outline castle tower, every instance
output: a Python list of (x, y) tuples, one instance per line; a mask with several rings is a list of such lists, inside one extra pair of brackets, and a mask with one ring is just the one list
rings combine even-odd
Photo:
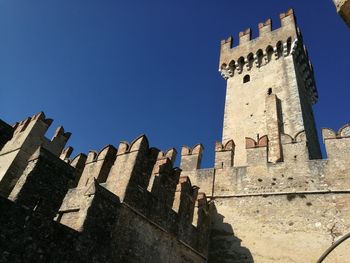
[(227, 80), (227, 85), (222, 142), (234, 141), (235, 147), (234, 166), (246, 166), (246, 136), (258, 141), (263, 135), (268, 135), (268, 161), (274, 163), (284, 160), (280, 139), (282, 134), (296, 134), (301, 131), (305, 130), (310, 160), (321, 158), (321, 154), (312, 108), (318, 97), (314, 79), (313, 70), (296, 21), (292, 8), (286, 13), (280, 14), (281, 27), (272, 31), (271, 19), (259, 24), (259, 36), (255, 39), (251, 39), (251, 28), (239, 33), (239, 46), (233, 47), (232, 37), (221, 41), (220, 62), (219, 70), (224, 79)]

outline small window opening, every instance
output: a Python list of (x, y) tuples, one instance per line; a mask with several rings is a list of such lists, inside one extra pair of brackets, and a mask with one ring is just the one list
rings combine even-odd
[(269, 88), (267, 94), (270, 95), (272, 94), (272, 88)]
[(250, 75), (245, 75), (243, 79), (243, 83), (246, 83), (250, 81)]

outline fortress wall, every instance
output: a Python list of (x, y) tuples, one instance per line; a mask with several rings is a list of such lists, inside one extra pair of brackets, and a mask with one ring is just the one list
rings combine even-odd
[(162, 228), (148, 221), (146, 217), (143, 216), (124, 204), (116, 225), (113, 235), (115, 238), (112, 243), (113, 258), (118, 262), (164, 262), (168, 263), (199, 262), (206, 262), (206, 257), (202, 254), (197, 252), (190, 247)]
[[(1, 210), (0, 217), (0, 261), (17, 263), (26, 262), (79, 263), (138, 262), (166, 262), (170, 263), (195, 262), (206, 262), (206, 257), (179, 240), (173, 235), (152, 222), (132, 208), (126, 205), (113, 206), (107, 201), (103, 207), (102, 202), (97, 203), (103, 210), (91, 210), (90, 223), (86, 225), (84, 231), (80, 232), (52, 220), (46, 218), (0, 196), (0, 206)], [(107, 232), (103, 230), (110, 222), (98, 212), (109, 213), (107, 202), (119, 216)]]
[(5, 198), (0, 195), (0, 207), (1, 211), (0, 216), (0, 262), (11, 262), (15, 263), (30, 262), (36, 262), (40, 263), (49, 262), (55, 263), (64, 262), (92, 262), (91, 256), (88, 252), (87, 246), (79, 243), (79, 234), (73, 230), (63, 225), (59, 224), (48, 218), (44, 218), (39, 214), (32, 211)]
[[(248, 167), (230, 167), (216, 168), (214, 180), (211, 178), (203, 184), (214, 183), (214, 192), (210, 196), (214, 206), (211, 210), (212, 224), (209, 252), (209, 262), (301, 262), (316, 262), (323, 252), (335, 241), (350, 231), (350, 209), (348, 205), (350, 198), (350, 162), (348, 153), (350, 148), (349, 133), (349, 125), (345, 125), (336, 132), (330, 129), (323, 129), (323, 138), (325, 142), (328, 158), (323, 160), (309, 160), (308, 148), (305, 133), (301, 132), (294, 136), (285, 135), (281, 137), (284, 162), (268, 163), (269, 145), (247, 138), (247, 153)], [(350, 255), (347, 249), (349, 243), (343, 244), (333, 252), (325, 262), (347, 262)], [(196, 170), (196, 178), (202, 170)]]
[[(273, 262), (316, 262), (323, 252), (336, 240), (350, 231), (350, 209), (348, 205), (350, 198), (350, 194), (295, 194), (291, 194), (242, 197), (229, 197), (225, 198), (215, 197), (216, 211), (212, 213), (213, 226), (211, 236), (209, 262), (235, 262), (239, 263), (250, 262), (262, 262), (266, 263)], [(348, 243), (343, 244), (330, 255), (327, 262), (347, 262), (349, 256)]]
[[(70, 135), (59, 126), (51, 142), (43, 135), (52, 121), (40, 113), (16, 125), (13, 138), (6, 143), (2, 150), (2, 171), (4, 175), (0, 180), (0, 184), (10, 193), (0, 196), (1, 213), (0, 218), (0, 241), (7, 241), (6, 246), (0, 246), (0, 254), (4, 260), (10, 259), (15, 262), (80, 262), (206, 262), (210, 220), (206, 195), (199, 192), (199, 188), (191, 183), (189, 177), (181, 176), (181, 169), (173, 167), (176, 154), (175, 148), (164, 152), (149, 146), (147, 136), (141, 135), (131, 143), (121, 142), (117, 150), (111, 144), (98, 151), (90, 151), (89, 155), (79, 154), (70, 160), (73, 148), (62, 149)], [(188, 155), (190, 165), (194, 156)], [(196, 148), (192, 154), (199, 154)], [(70, 250), (62, 257), (64, 250)], [(195, 167), (199, 167), (199, 160)], [(77, 187), (69, 189), (72, 185)]]

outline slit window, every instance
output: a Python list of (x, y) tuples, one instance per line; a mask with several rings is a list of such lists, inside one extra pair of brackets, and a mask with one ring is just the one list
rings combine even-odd
[(246, 83), (250, 81), (250, 75), (245, 75), (243, 79), (243, 83)]

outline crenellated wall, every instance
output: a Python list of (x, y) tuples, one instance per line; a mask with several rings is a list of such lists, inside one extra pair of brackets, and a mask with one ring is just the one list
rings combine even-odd
[[(2, 227), (1, 236), (12, 241), (1, 250), (4, 259), (10, 257), (19, 262), (39, 257), (44, 260), (48, 254), (59, 256), (65, 247), (62, 242), (69, 240), (80, 251), (69, 253), (72, 262), (116, 262), (151, 262), (182, 262), (186, 260), (194, 262), (205, 262), (208, 254), (210, 262), (277, 262), (287, 258), (287, 262), (295, 261), (295, 254), (312, 262), (333, 242), (350, 229), (350, 210), (346, 204), (350, 198), (349, 160), (350, 138), (350, 125), (345, 125), (336, 132), (325, 127), (322, 132), (328, 158), (320, 160), (310, 160), (307, 136), (303, 130), (292, 135), (280, 133), (280, 161), (271, 161), (271, 156), (277, 156), (268, 135), (245, 139), (247, 166), (234, 167), (235, 144), (233, 140), (215, 145), (215, 168), (201, 169), (200, 165), (204, 148), (200, 143), (191, 148), (184, 145), (181, 151), (181, 169), (173, 167), (176, 156), (175, 148), (164, 152), (149, 146), (146, 136), (142, 135), (131, 143), (121, 142), (118, 149), (109, 144), (99, 151), (90, 151), (88, 155), (79, 154), (72, 158), (73, 147), (63, 148), (60, 153), (52, 152), (41, 137), (32, 137), (32, 144), (37, 147), (33, 154), (26, 159), (26, 164), (7, 197), (1, 197), (0, 204), (10, 210), (0, 216), (2, 226), (12, 224), (11, 229)], [(42, 234), (35, 234), (38, 230), (47, 232), (47, 238), (55, 243), (55, 252), (43, 247)], [(18, 213), (27, 214), (25, 222), (11, 222), (11, 217)], [(330, 258), (341, 262), (348, 253), (341, 249)], [(25, 254), (18, 254), (28, 237), (35, 245), (25, 249)], [(12, 232), (22, 229), (25, 223), (28, 230), (12, 240)], [(308, 248), (308, 253), (300, 253), (299, 243)], [(14, 137), (6, 142), (7, 147), (16, 144)], [(42, 132), (46, 127), (45, 122), (39, 122)], [(305, 239), (300, 237), (300, 233), (308, 233)], [(60, 236), (56, 243), (51, 235)], [(210, 209), (207, 199), (212, 200)], [(19, 126), (25, 131), (25, 124)], [(25, 142), (27, 138), (19, 137)]]
[[(121, 142), (118, 149), (109, 144), (100, 151), (90, 151), (88, 155), (80, 154), (70, 159), (73, 147), (63, 148), (70, 135), (59, 126), (51, 142), (45, 138), (44, 134), (52, 121), (45, 118), (45, 114), (41, 113), (18, 124), (14, 129), (14, 137), (9, 136), (11, 130), (7, 124), (2, 125), (7, 132), (0, 133), (1, 141), (8, 141), (1, 150), (6, 158), (1, 160), (4, 175), (0, 181), (1, 185), (10, 192), (0, 196), (0, 203), (12, 210), (0, 215), (0, 235), (11, 241), (7, 248), (0, 248), (0, 253), (17, 260), (35, 261), (39, 254), (44, 262), (52, 255), (59, 256), (64, 246), (57, 248), (53, 251), (47, 248), (43, 249), (42, 236), (32, 224), (41, 224), (49, 239), (53, 238), (50, 233), (56, 233), (59, 245), (64, 240), (71, 240), (76, 250), (67, 262), (182, 262), (205, 262), (207, 258), (210, 220), (208, 202), (204, 193), (199, 193), (199, 188), (191, 184), (189, 177), (181, 175), (181, 169), (173, 167), (177, 150), (171, 149), (166, 152), (150, 147), (145, 135), (138, 137), (131, 143)], [(32, 230), (21, 235), (19, 240), (13, 237), (11, 229), (6, 229), (12, 219), (9, 215), (18, 213), (22, 208), (28, 216), (28, 227)], [(199, 156), (202, 151), (199, 145), (187, 155), (188, 160), (187, 167), (199, 167), (199, 158), (191, 159), (190, 154)], [(24, 250), (22, 238), (30, 238), (33, 245), (30, 250)], [(24, 226), (17, 222), (12, 229), (19, 229)], [(81, 253), (89, 253), (91, 257), (81, 256)], [(9, 183), (8, 175), (13, 170), (17, 171), (11, 175)]]
[[(332, 186), (336, 186), (337, 190), (350, 189), (350, 185), (345, 180), (347, 171), (350, 167), (349, 159), (350, 143), (350, 125), (345, 125), (337, 132), (327, 128), (322, 129), (323, 138), (326, 148), (328, 159), (310, 160), (309, 156), (308, 143), (306, 136), (305, 131), (300, 131), (292, 136), (287, 134), (281, 134), (281, 155), (283, 161), (275, 162), (270, 162), (270, 156), (275, 154), (270, 148), (269, 139), (267, 135), (262, 136), (256, 139), (245, 137), (247, 166), (235, 167), (232, 160), (235, 153), (234, 141), (230, 141), (225, 144), (216, 142), (216, 157), (214, 169), (206, 169), (195, 168), (182, 172), (187, 175), (200, 186), (203, 185), (207, 195), (211, 196), (212, 190), (208, 185), (214, 186), (214, 194), (225, 195), (246, 194), (278, 192), (307, 191), (321, 190), (328, 191)], [(210, 170), (210, 176), (201, 176)], [(340, 177), (343, 184), (336, 183)]]
[(15, 124), (13, 127), (13, 135), (0, 150), (0, 194), (4, 196), (8, 196), (27, 165), (29, 159), (40, 146), (43, 146), (55, 155), (59, 156), (71, 134), (64, 132), (63, 128), (59, 127), (51, 140), (46, 138), (45, 134), (52, 122), (52, 120), (45, 117), (44, 113), (41, 112), (20, 122)]
[[(269, 138), (265, 135), (257, 138), (245, 138), (247, 166), (235, 167), (232, 161), (235, 154), (234, 140), (224, 144), (216, 142), (216, 155), (215, 168), (211, 170), (208, 176), (208, 169), (195, 169), (185, 172), (207, 195), (213, 202), (215, 212), (211, 213), (213, 224), (209, 257), (209, 262), (254, 262), (297, 262), (301, 258), (306, 262), (316, 262), (318, 258), (332, 243), (343, 235), (350, 231), (350, 207), (346, 204), (350, 199), (350, 125), (345, 125), (336, 132), (327, 128), (321, 129), (327, 153), (327, 159), (310, 160), (307, 137), (304, 130), (292, 135), (282, 133), (280, 137), (282, 161), (276, 162), (271, 162), (269, 156), (275, 154), (270, 148)], [(339, 248), (337, 252), (333, 253), (327, 262), (346, 262), (349, 253), (343, 248)]]

